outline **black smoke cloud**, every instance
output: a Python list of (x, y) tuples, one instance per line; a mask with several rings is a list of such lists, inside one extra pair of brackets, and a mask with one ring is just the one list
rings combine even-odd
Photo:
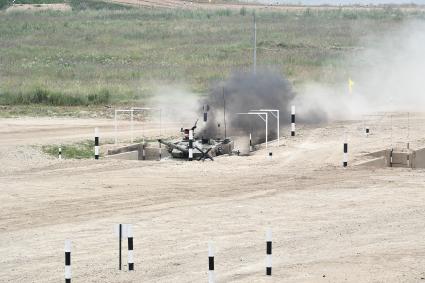
[[(213, 138), (220, 137), (224, 137), (224, 104), (226, 115), (227, 136), (236, 136), (252, 134), (255, 142), (262, 142), (265, 138), (264, 122), (258, 116), (250, 115), (237, 115), (237, 113), (247, 112), (251, 110), (268, 109), (280, 109), (280, 123), (281, 127), (290, 123), (290, 114), (291, 102), (295, 99), (295, 94), (289, 81), (281, 75), (275, 72), (268, 70), (261, 70), (255, 74), (251, 72), (247, 73), (241, 72), (235, 73), (226, 81), (214, 87), (207, 98), (202, 102), (202, 106), (207, 104), (211, 107), (208, 113), (208, 119), (199, 132), (200, 136)], [(269, 139), (276, 138), (276, 119), (269, 114)], [(322, 115), (315, 113), (315, 120), (319, 120), (323, 119)]]

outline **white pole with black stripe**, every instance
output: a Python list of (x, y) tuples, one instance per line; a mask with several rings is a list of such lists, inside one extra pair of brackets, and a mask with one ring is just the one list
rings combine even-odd
[(295, 136), (295, 106), (293, 106), (295, 105), (291, 106), (291, 136)]
[(99, 159), (99, 130), (96, 126), (95, 131), (95, 149), (94, 147), (95, 154), (95, 158), (96, 160)]
[(252, 135), (253, 134), (249, 133), (249, 150), (252, 151), (253, 150), (252, 145)]
[(208, 246), (208, 259), (209, 265), (208, 278), (208, 282), (210, 283), (214, 283), (214, 251), (212, 243), (209, 243)]
[(162, 157), (162, 152), (161, 143), (159, 143), (159, 161), (161, 161)]
[(209, 107), (209, 105), (204, 105), (203, 108), (203, 121), (206, 122), (207, 122), (208, 113)]
[(347, 141), (345, 141), (343, 147), (343, 167), (347, 167), (348, 165), (348, 145)]
[(192, 161), (193, 159), (193, 130), (189, 130), (189, 159), (187, 160)]
[(272, 274), (272, 233), (271, 229), (268, 229), (266, 232), (266, 274), (267, 276), (271, 276)]
[(62, 150), (61, 145), (58, 150), (58, 157), (60, 161), (62, 158)]
[(146, 160), (146, 159), (145, 144), (143, 140), (142, 151), (142, 160)]
[(71, 283), (71, 276), (72, 278), (71, 269), (71, 241), (69, 240), (65, 240), (65, 283)]
[(134, 266), (133, 247), (133, 236), (132, 225), (128, 223), (127, 228), (128, 247), (128, 265), (129, 271), (133, 271), (134, 270)]

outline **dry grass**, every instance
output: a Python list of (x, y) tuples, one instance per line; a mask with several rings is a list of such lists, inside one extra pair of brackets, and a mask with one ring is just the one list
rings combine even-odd
[[(73, 0), (74, 12), (3, 13), (0, 17), (0, 104), (10, 104), (33, 103), (30, 98), (38, 91), (55, 94), (55, 97), (64, 97), (53, 101), (47, 99), (39, 102), (56, 105), (84, 105), (94, 103), (125, 103), (146, 98), (153, 93), (157, 85), (186, 84), (193, 92), (204, 93), (215, 81), (224, 79), (231, 71), (251, 69), (252, 57), (252, 10), (233, 11), (229, 10), (203, 11), (152, 9), (132, 9), (114, 4), (103, 4), (99, 2), (81, 2)], [(271, 67), (288, 76), (297, 85), (307, 80), (315, 80), (332, 83), (346, 78), (344, 72), (347, 67), (343, 59), (355, 52), (367, 37), (373, 38), (398, 27), (409, 18), (422, 18), (422, 12), (403, 13), (399, 10), (388, 9), (373, 11), (347, 11), (341, 10), (319, 11), (307, 10), (300, 12), (261, 12), (257, 15), (258, 23), (258, 65)], [(104, 92), (110, 93), (107, 100), (90, 101), (89, 97)]]

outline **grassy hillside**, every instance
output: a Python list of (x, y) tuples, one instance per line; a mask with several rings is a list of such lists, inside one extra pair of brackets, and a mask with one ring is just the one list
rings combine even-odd
[[(72, 0), (75, 10), (70, 12), (6, 13), (0, 14), (0, 104), (18, 104), (39, 103), (53, 105), (77, 105), (113, 103), (117, 102), (124, 103), (149, 96), (157, 86), (185, 83), (193, 92), (204, 93), (214, 81), (224, 79), (232, 70), (250, 69), (252, 61), (252, 20), (251, 11), (242, 10), (198, 11), (125, 8), (118, 5), (105, 5), (100, 2)], [(422, 15), (406, 15), (397, 10), (349, 12), (345, 11), (325, 11), (319, 12), (308, 10), (300, 13), (288, 12), (263, 12), (258, 14), (258, 66), (273, 66), (294, 81), (296, 85), (308, 80), (317, 80), (331, 83), (346, 78), (344, 57), (355, 51), (363, 38), (396, 28), (408, 17), (422, 17)]]

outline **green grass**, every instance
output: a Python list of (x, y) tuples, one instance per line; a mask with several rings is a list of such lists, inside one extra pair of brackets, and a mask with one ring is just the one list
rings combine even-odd
[[(64, 145), (61, 146), (62, 152), (62, 158), (67, 159), (87, 159), (94, 158), (94, 141), (90, 140), (79, 142), (74, 144)], [(54, 157), (58, 157), (59, 151), (59, 145), (46, 145), (41, 148), (44, 153)]]
[(25, 93), (15, 93), (5, 92), (0, 95), (0, 104), (7, 105), (18, 105), (39, 104), (55, 106), (68, 106), (91, 105), (106, 104), (109, 102), (111, 94), (110, 94), (109, 90), (104, 89), (94, 93), (89, 93), (86, 95), (80, 95), (66, 94), (59, 91), (54, 92), (46, 89), (38, 88), (38, 87)]
[[(13, 105), (28, 105), (32, 104), (69, 106), (114, 103), (126, 104), (135, 101), (143, 102), (156, 92), (158, 86), (184, 84), (191, 91), (201, 94), (207, 92), (213, 83), (224, 79), (235, 70), (249, 70), (252, 63), (252, 10), (222, 10), (214, 11), (192, 10), (138, 9), (96, 1), (71, 0), (72, 12), (49, 11), (28, 13), (0, 13), (0, 104)], [(260, 67), (271, 67), (288, 76), (296, 86), (312, 80), (330, 83), (345, 81), (350, 67), (344, 60), (365, 44), (373, 44), (381, 35), (398, 29), (406, 20), (414, 18), (421, 20), (423, 16), (421, 12), (408, 13), (395, 9), (360, 11), (331, 10), (327, 11), (307, 10), (303, 12), (261, 12), (257, 14), (258, 40), (257, 62)]]
[(9, 0), (0, 0), (0, 10), (8, 7), (11, 3), (11, 1)]
[(15, 4), (50, 4), (61, 3), (65, 3), (65, 0), (15, 0)]
[(70, 4), (72, 8), (74, 11), (85, 10), (111, 10), (109, 11), (118, 10), (129, 10), (133, 8), (131, 6), (123, 5), (115, 3), (107, 2), (100, 0), (63, 0)]

